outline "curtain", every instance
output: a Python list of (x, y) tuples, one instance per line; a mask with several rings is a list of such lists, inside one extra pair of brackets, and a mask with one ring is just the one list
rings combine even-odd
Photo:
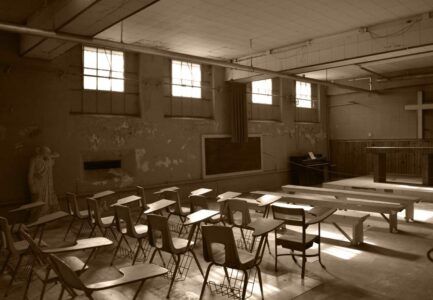
[(227, 82), (228, 88), (228, 95), (230, 104), (231, 120), (232, 142), (237, 143), (243, 143), (248, 141), (248, 128), (247, 111), (246, 84), (242, 83), (232, 82)]

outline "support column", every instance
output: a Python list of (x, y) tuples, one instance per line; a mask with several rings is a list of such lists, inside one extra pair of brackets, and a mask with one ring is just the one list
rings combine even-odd
[(423, 185), (428, 186), (433, 186), (433, 154), (426, 153), (422, 155), (422, 177)]
[(373, 174), (374, 178), (374, 182), (386, 182), (386, 153), (373, 153), (373, 164), (374, 172)]

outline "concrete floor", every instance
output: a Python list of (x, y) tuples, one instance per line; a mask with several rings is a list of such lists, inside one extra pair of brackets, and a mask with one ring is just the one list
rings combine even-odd
[[(332, 225), (323, 225), (322, 230), (323, 239), (322, 258), (327, 270), (322, 269), (317, 261), (308, 262), (305, 281), (301, 281), (300, 270), (289, 256), (279, 258), (279, 273), (274, 272), (274, 257), (266, 251), (261, 267), (264, 281), (265, 299), (396, 299), (433, 299), (433, 264), (426, 257), (426, 253), (433, 245), (433, 203), (421, 203), (416, 206), (415, 219), (418, 221), (411, 223), (404, 223), (402, 214), (399, 221), (399, 233), (389, 234), (387, 223), (378, 215), (373, 215), (365, 222), (365, 244), (358, 247), (351, 247)], [(88, 283), (119, 276), (116, 268), (108, 266), (113, 247), (98, 252), (95, 259), (91, 261), (91, 268), (81, 276)], [(170, 299), (198, 299), (202, 281), (201, 275), (193, 262), (186, 279), (175, 283)], [(170, 282), (164, 278), (157, 278), (146, 282), (138, 299), (164, 299)], [(46, 232), (45, 239), (49, 245), (61, 246), (65, 224), (54, 226)], [(105, 292), (110, 298), (131, 299), (137, 285), (130, 285)], [(37, 279), (33, 279), (28, 299), (38, 299), (41, 288), (41, 284)], [(16, 283), (8, 299), (22, 299), (23, 281)], [(51, 285), (48, 289), (45, 299), (58, 299), (59, 285)], [(115, 264), (117, 268), (130, 264), (131, 260), (124, 256), (118, 258)], [(223, 271), (214, 268), (212, 280), (222, 279)], [(207, 288), (205, 299), (228, 299), (225, 297), (211, 294)], [(0, 290), (3, 291), (9, 276), (4, 274), (0, 279)], [(203, 269), (206, 265), (202, 258), (201, 243), (196, 247)], [(258, 285), (255, 285), (252, 299), (260, 299)], [(80, 257), (86, 257), (86, 252), (73, 253)], [(273, 253), (273, 238), (271, 234), (270, 242)], [(259, 215), (252, 211), (253, 217)]]

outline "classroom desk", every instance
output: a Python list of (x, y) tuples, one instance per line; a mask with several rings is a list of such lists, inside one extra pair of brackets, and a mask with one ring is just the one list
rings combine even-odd
[(117, 200), (114, 204), (110, 205), (112, 208), (115, 205), (124, 205), (132, 203), (136, 201), (141, 200), (141, 198), (140, 196), (132, 195)]
[(36, 239), (37, 234), (39, 233), (39, 240), (38, 245), (39, 243), (39, 246), (42, 241), (43, 233), (44, 233), (45, 225), (61, 219), (69, 216), (69, 214), (63, 211), (58, 211), (53, 213), (45, 215), (39, 218), (39, 219), (32, 223), (28, 224), (27, 225), (28, 228), (36, 227), (35, 233), (34, 234), (33, 239)]
[(22, 205), (17, 208), (10, 210), (9, 209), (9, 213), (13, 213), (25, 211), (30, 211), (33, 209), (40, 208), (38, 207), (44, 206), (45, 203), (41, 201), (38, 201), (34, 202)]
[[(22, 205), (17, 208), (8, 211), (8, 219), (12, 221), (11, 224), (12, 232), (17, 233), (20, 228), (22, 224), (27, 223), (38, 216), (40, 208), (45, 205), (45, 203), (41, 201), (38, 201), (34, 202)], [(38, 211), (38, 213), (32, 214), (34, 211)], [(30, 215), (30, 219), (29, 221), (29, 217)], [(15, 226), (18, 225), (17, 227)]]
[(94, 199), (99, 199), (115, 194), (115, 192), (110, 190), (106, 190), (106, 191), (99, 192), (94, 194), (94, 195), (90, 197)]
[(162, 210), (176, 203), (176, 201), (164, 199), (161, 199), (152, 203), (147, 204), (148, 207), (149, 208), (142, 213), (146, 214), (157, 213)]
[(264, 211), (263, 216), (264, 218), (268, 217), (270, 210), (271, 204), (272, 204), (282, 198), (281, 197), (281, 196), (266, 194), (265, 194), (256, 199), (237, 196), (232, 198), (220, 198), (220, 199), (216, 201), (220, 203), (231, 199), (236, 200), (240, 200), (245, 201), (250, 204), (256, 205), (259, 207), (264, 207)]
[[(205, 221), (220, 213), (219, 211), (204, 209), (198, 211), (188, 215), (186, 220), (183, 226), (187, 226), (192, 225), (192, 228), (189, 234), (188, 239), (188, 248), (191, 243), (192, 239), (196, 230), (196, 228), (200, 226), (200, 223)], [(195, 243), (196, 243), (198, 235), (198, 231), (197, 231), (194, 244)]]
[(258, 265), (260, 264), (263, 256), (266, 244), (269, 245), (268, 237), (268, 233), (273, 231), (280, 227), (284, 224), (284, 221), (267, 218), (260, 218), (248, 224), (248, 226), (252, 228), (255, 231), (252, 233), (253, 237), (260, 237), (260, 241), (256, 253), (255, 260), (256, 260), (255, 264)]
[(220, 200), (221, 200), (220, 202), (237, 197), (241, 195), (241, 193), (237, 192), (228, 191), (226, 192), (221, 194), (216, 197)]
[(155, 194), (163, 194), (164, 192), (171, 191), (176, 191), (180, 189), (179, 187), (173, 186), (174, 187), (169, 187), (161, 189), (153, 193), (153, 194), (157, 195)]
[(92, 238), (77, 240), (75, 244), (71, 246), (69, 246), (58, 248), (43, 249), (42, 252), (46, 254), (54, 254), (70, 252), (84, 250), (92, 249), (91, 253), (86, 260), (82, 270), (84, 270), (88, 264), (89, 260), (97, 249), (100, 248), (112, 245), (114, 242), (104, 237), (95, 237)]
[(199, 196), (204, 195), (212, 191), (212, 189), (204, 188), (200, 188), (196, 190), (190, 192), (190, 196)]

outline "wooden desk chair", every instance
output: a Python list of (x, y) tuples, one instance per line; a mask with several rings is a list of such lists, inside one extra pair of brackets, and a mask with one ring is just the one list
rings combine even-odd
[[(206, 196), (201, 195), (191, 195), (189, 196), (190, 204), (190, 209), (191, 213), (198, 211), (201, 209), (209, 209), (209, 207)], [(216, 224), (221, 222), (224, 224), (221, 213), (205, 221), (207, 222), (205, 223)]]
[(0, 271), (0, 276), (4, 272), (11, 258), (17, 257), (18, 260), (15, 266), (12, 270), (11, 277), (8, 284), (5, 292), (4, 297), (7, 297), (10, 289), (15, 279), (22, 262), (22, 258), (29, 253), (29, 244), (23, 240), (15, 242), (12, 237), (11, 229), (6, 218), (0, 216), (0, 232), (1, 244), (3, 248), (7, 253), (6, 259)]
[[(29, 275), (24, 294), (24, 299), (26, 299), (32, 278), (33, 272), (37, 277), (43, 284), (40, 296), (40, 299), (42, 300), (44, 296), (47, 284), (52, 283), (57, 283), (59, 279), (55, 272), (52, 270), (50, 261), (49, 260), (47, 254), (44, 254), (41, 249), (29, 234), (22, 230), (20, 230), (20, 235), (23, 239), (27, 241), (30, 246), (33, 256), (32, 267)], [(86, 265), (82, 260), (75, 256), (70, 256), (63, 258), (65, 262), (77, 275), (80, 275), (89, 268)], [(63, 295), (63, 288), (60, 294)]]
[(80, 210), (78, 205), (77, 198), (76, 194), (68, 192), (67, 195), (67, 211), (71, 216), (72, 217), (71, 222), (70, 222), (66, 232), (63, 240), (66, 240), (67, 236), (72, 228), (72, 227), (76, 220), (80, 222), (80, 226), (77, 234), (75, 238), (75, 241), (79, 238), (84, 225), (87, 223), (91, 229), (91, 225), (89, 219), (89, 215), (88, 210)]
[[(305, 266), (307, 257), (311, 257), (318, 256), (319, 262), (322, 267), (326, 269), (321, 260), (321, 248), (320, 223), (326, 218), (320, 216), (316, 217), (311, 215), (306, 216), (304, 209), (300, 208), (292, 208), (275, 205), (273, 205), (272, 208), (274, 219), (281, 220), (285, 222), (284, 228), (275, 231), (275, 270), (277, 273), (278, 256), (291, 255), (295, 263), (299, 266), (295, 256), (302, 256), (302, 272), (301, 276), (304, 280), (305, 270)], [(318, 227), (318, 234), (307, 234), (306, 231), (309, 226), (317, 223)], [(318, 252), (313, 254), (306, 254), (306, 250), (310, 249), (315, 242), (318, 246)], [(292, 253), (278, 254), (277, 251), (279, 245), (286, 249), (290, 249)], [(286, 228), (286, 225), (296, 226), (302, 228), (301, 232), (294, 231)], [(295, 253), (295, 251), (299, 252), (301, 253)]]
[[(137, 282), (141, 283), (136, 291), (133, 299), (136, 299), (145, 281), (145, 280), (161, 276), (167, 273), (167, 269), (151, 264), (140, 264), (119, 269), (119, 272), (123, 274), (121, 278), (89, 284), (84, 284), (74, 271), (62, 260), (53, 254), (49, 254), (49, 257), (53, 265), (54, 270), (60, 278), (64, 287), (72, 294), (74, 299), (77, 295), (75, 290), (79, 290), (84, 292), (85, 296), (90, 299), (94, 299), (96, 292), (120, 286)], [(116, 298), (114, 294), (110, 293), (103, 299), (124, 299), (124, 295), (119, 293)], [(103, 297), (97, 297), (97, 299), (101, 299)]]
[[(226, 201), (226, 211), (228, 223), (233, 226), (240, 229), (241, 234), (244, 244), (246, 251), (248, 248), (247, 242), (245, 236), (244, 230), (254, 230), (247, 225), (251, 223), (251, 217), (247, 202), (242, 200), (231, 199)], [(252, 251), (254, 247), (255, 241), (255, 236), (252, 242), (250, 251)], [(235, 215), (240, 212), (240, 218)]]
[[(115, 211), (116, 220), (116, 224), (117, 228), (121, 235), (121, 237), (118, 243), (111, 261), (112, 266), (114, 261), (123, 240), (128, 243), (129, 249), (130, 247), (126, 237), (130, 237), (136, 239), (138, 244), (133, 260), (132, 265), (134, 265), (138, 256), (139, 251), (141, 250), (143, 254), (144, 260), (146, 257), (146, 252), (143, 247), (143, 240), (147, 237), (148, 231), (148, 226), (141, 224), (135, 224), (132, 220), (130, 209), (129, 207), (120, 205), (114, 205)], [(122, 228), (121, 223), (123, 222), (124, 226)]]
[[(227, 268), (241, 270), (244, 274), (243, 290), (241, 299), (245, 299), (249, 276), (248, 271), (253, 268), (256, 268), (258, 276), (261, 293), (263, 300), (263, 290), (261, 272), (259, 265), (261, 258), (247, 251), (239, 249), (237, 249), (233, 231), (232, 227), (206, 225), (202, 227), (203, 241), (203, 254), (205, 261), (210, 262), (206, 271), (205, 277), (200, 295), (200, 299), (202, 299), (205, 289), (210, 271), (213, 265), (223, 267), (230, 285), (230, 278), (228, 274)], [(213, 247), (220, 245), (224, 247)], [(224, 249), (219, 251), (218, 249)]]
[(103, 237), (106, 237), (107, 232), (109, 229), (112, 234), (114, 239), (117, 241), (117, 238), (113, 228), (115, 226), (114, 219), (114, 215), (112, 216), (103, 217), (97, 200), (92, 198), (87, 199), (88, 208), (88, 212), (91, 225), (91, 231), (88, 237), (91, 237), (97, 226)]
[(178, 271), (181, 260), (181, 256), (189, 252), (191, 253), (202, 275), (204, 275), (201, 266), (193, 249), (194, 243), (191, 239), (189, 240), (181, 238), (173, 238), (169, 229), (168, 221), (167, 217), (152, 214), (148, 215), (149, 237), (149, 242), (151, 246), (155, 248), (150, 259), (151, 264), (157, 251), (158, 252), (165, 266), (161, 251), (171, 254), (175, 262), (175, 266), (167, 296), (169, 298), (172, 287)]
[(180, 198), (179, 190), (167, 190), (160, 194), (166, 199), (176, 201), (176, 202), (173, 206), (168, 208), (168, 214), (169, 212), (168, 219), (172, 215), (178, 216), (182, 223), (181, 228), (179, 232), (180, 237), (185, 226), (184, 225), (185, 220), (186, 222), (186, 217), (191, 213), (190, 208), (182, 206), (181, 196)]

